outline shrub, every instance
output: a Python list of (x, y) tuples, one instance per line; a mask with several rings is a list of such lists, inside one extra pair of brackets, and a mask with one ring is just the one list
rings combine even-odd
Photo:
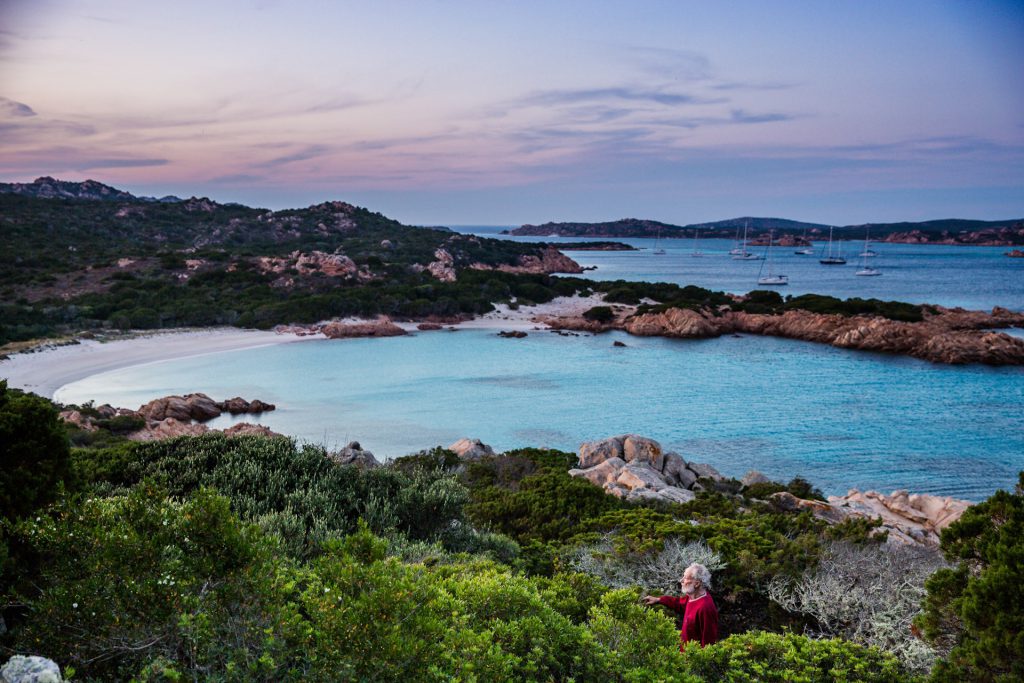
[(850, 545), (845, 543), (832, 543), (823, 552), (816, 568), (807, 571), (797, 582), (779, 577), (769, 585), (769, 597), (787, 610), (808, 615), (816, 620), (818, 634), (828, 637), (838, 636), (863, 645), (876, 646), (897, 656), (907, 669), (918, 674), (926, 674), (936, 659), (936, 651), (913, 635), (911, 625), (925, 594), (925, 581), (936, 570), (945, 565), (935, 550), (904, 547)]
[(1015, 493), (999, 490), (984, 502), (968, 508), (961, 517), (942, 532), (941, 547), (947, 559), (958, 563), (956, 567), (938, 570), (927, 582), (924, 611), (916, 623), (934, 644), (953, 647), (947, 657), (936, 665), (931, 678), (936, 681), (1018, 681), (1024, 679), (1024, 472), (1021, 471)]
[(601, 323), (609, 323), (615, 319), (615, 314), (611, 307), (607, 306), (595, 306), (582, 313), (585, 319)]
[(896, 658), (875, 648), (869, 648), (838, 639), (828, 640), (815, 640), (802, 635), (750, 632), (732, 636), (716, 644), (705, 647), (689, 646), (683, 652), (686, 670), (708, 681), (727, 681), (739, 683), (788, 683), (792, 681), (803, 681), (809, 683), (906, 683), (914, 679), (902, 670)]
[(3, 449), (0, 456), (0, 517), (12, 520), (26, 516), (42, 505), (55, 499), (59, 482), (66, 480), (70, 473), (70, 449), (66, 433), (53, 404), (43, 398), (14, 389), (8, 389), (6, 380), (0, 380), (0, 443)]

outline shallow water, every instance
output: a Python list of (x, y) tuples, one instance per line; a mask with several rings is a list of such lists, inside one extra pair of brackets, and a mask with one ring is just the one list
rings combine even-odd
[[(61, 388), (56, 400), (73, 403), (89, 400), (134, 408), (156, 397), (202, 390), (217, 399), (238, 395), (277, 403), (279, 410), (257, 417), (271, 429), (334, 448), (356, 439), (380, 458), (403, 455), (468, 436), (480, 438), (500, 451), (521, 446), (547, 446), (573, 451), (584, 441), (630, 432), (650, 436), (689, 459), (711, 463), (733, 477), (755, 468), (780, 481), (802, 475), (831, 495), (854, 487), (889, 491), (900, 488), (979, 500), (999, 488), (1011, 488), (1024, 461), (1024, 368), (951, 367), (913, 359), (842, 350), (800, 341), (746, 336), (697, 341), (631, 337), (620, 333), (566, 337), (537, 330), (524, 339), (503, 339), (490, 330), (431, 331), (398, 338), (312, 341), (149, 364), (94, 376)], [(208, 424), (224, 428), (236, 419), (224, 416)], [(614, 340), (622, 340), (628, 348), (613, 348)]]

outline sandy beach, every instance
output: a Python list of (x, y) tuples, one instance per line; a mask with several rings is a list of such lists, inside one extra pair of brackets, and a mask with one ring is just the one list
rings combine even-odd
[[(0, 362), (0, 377), (8, 381), (9, 386), (29, 391), (51, 399), (61, 386), (104, 372), (158, 361), (272, 345), (325, 338), (319, 334), (303, 336), (273, 332), (230, 328), (214, 328), (199, 330), (165, 330), (130, 338), (103, 342), (85, 339), (76, 344), (44, 348), (30, 352), (17, 353)], [(589, 297), (562, 297), (545, 304), (512, 310), (502, 304), (497, 305), (496, 310), (472, 320), (448, 326), (460, 329), (486, 329), (524, 331), (547, 327), (540, 321), (546, 316), (578, 314), (601, 302), (599, 296)], [(416, 331), (417, 323), (396, 323), (410, 331)]]

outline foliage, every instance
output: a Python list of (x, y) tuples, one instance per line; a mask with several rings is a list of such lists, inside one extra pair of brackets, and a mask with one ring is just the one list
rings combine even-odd
[(608, 323), (615, 319), (615, 314), (611, 307), (607, 306), (595, 306), (583, 312), (583, 316), (585, 319), (601, 323)]
[(54, 499), (59, 483), (67, 479), (70, 473), (70, 451), (66, 433), (53, 404), (43, 398), (14, 389), (9, 389), (6, 380), (0, 380), (0, 481), (0, 517), (12, 520), (28, 515), (38, 507)]
[(817, 634), (829, 637), (841, 636), (852, 642), (879, 647), (896, 655), (908, 670), (921, 674), (927, 673), (936, 659), (936, 651), (912, 635), (911, 622), (920, 611), (925, 582), (932, 573), (945, 565), (935, 550), (883, 545), (876, 547), (834, 543), (826, 547), (816, 567), (808, 570), (797, 582), (778, 577), (769, 586), (769, 596), (784, 609), (809, 615), (815, 619)]
[(683, 569), (696, 562), (704, 565), (713, 573), (725, 567), (721, 557), (701, 541), (681, 542), (678, 538), (672, 537), (665, 540), (660, 551), (624, 554), (615, 552), (612, 533), (607, 533), (596, 544), (580, 546), (573, 560), (572, 567), (578, 571), (593, 575), (612, 588), (641, 587), (648, 591), (667, 593), (677, 589)]
[(730, 637), (716, 644), (702, 648), (690, 645), (683, 653), (686, 669), (707, 681), (729, 681), (735, 683), (787, 683), (791, 681), (805, 681), (809, 683), (905, 683), (914, 679), (902, 670), (896, 658), (875, 648), (869, 648), (839, 639), (819, 640), (789, 633), (779, 634), (753, 631)]
[(936, 681), (1018, 681), (1024, 678), (1024, 472), (1021, 471), (1015, 493), (999, 490), (984, 502), (968, 508), (961, 518), (942, 531), (941, 548), (946, 557), (958, 566), (937, 571), (928, 581), (924, 612), (916, 622), (932, 642), (952, 647), (947, 657), (936, 665), (932, 678)]
[(899, 321), (916, 322), (923, 319), (922, 307), (907, 303), (855, 298), (844, 300), (829, 296), (813, 294), (806, 294), (788, 299), (783, 308), (787, 310), (805, 310), (817, 313), (828, 313), (846, 316), (863, 315), (873, 315)]
[(293, 602), (299, 573), (254, 526), (241, 524), (229, 511), (227, 501), (202, 490), (179, 503), (169, 501), (161, 490), (144, 485), (124, 497), (61, 503), (48, 513), (17, 525), (14, 536), (39, 555), (32, 582), (38, 589), (15, 597), (29, 607), (23, 623), (14, 632), (14, 649), (39, 653), (76, 669), (86, 676), (107, 680), (127, 678), (155, 660), (166, 661), (168, 669), (203, 677), (215, 671), (222, 680), (279, 680), (296, 668), (307, 633)]
[[(253, 436), (229, 437), (217, 433), (76, 453), (76, 467), (84, 478), (102, 477), (105, 481), (96, 483), (96, 490), (110, 492), (154, 477), (174, 496), (184, 496), (205, 486), (214, 487), (229, 499), (233, 510), (242, 517), (281, 537), (290, 554), (302, 558), (318, 552), (323, 541), (353, 532), (360, 518), (364, 518), (378, 534), (401, 533), (413, 540), (445, 540), (454, 522), (461, 520), (466, 491), (453, 476), (437, 470), (414, 469), (408, 472), (389, 467), (366, 469), (338, 464), (321, 448), (308, 445), (299, 447), (290, 439)], [(464, 546), (468, 539), (458, 539)]]

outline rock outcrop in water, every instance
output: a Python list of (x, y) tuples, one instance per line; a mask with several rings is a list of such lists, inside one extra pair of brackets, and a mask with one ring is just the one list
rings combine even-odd
[[(85, 413), (79, 410), (70, 409), (60, 412), (61, 419), (85, 431), (96, 432), (102, 427), (124, 433), (127, 439), (138, 441), (152, 441), (187, 435), (199, 435), (214, 431), (201, 423), (219, 416), (224, 412), (235, 414), (251, 413), (255, 414), (274, 410), (276, 406), (257, 399), (250, 402), (238, 396), (218, 403), (204, 393), (193, 393), (182, 396), (174, 395), (153, 400), (136, 410), (115, 407), (105, 404)], [(224, 434), (231, 436), (255, 434), (267, 436), (282, 436), (261, 425), (246, 423), (238, 423), (224, 430)]]
[(1024, 327), (1024, 315), (997, 307), (990, 313), (935, 307), (925, 313), (923, 321), (906, 322), (871, 316), (847, 316), (792, 310), (779, 314), (761, 314), (732, 311), (702, 311), (674, 308), (661, 312), (621, 317), (609, 323), (599, 324), (579, 316), (546, 318), (544, 322), (553, 328), (593, 331), (619, 329), (638, 336), (659, 336), (681, 338), (710, 338), (728, 334), (743, 333), (783, 337), (832, 345), (837, 347), (908, 355), (935, 362), (953, 364), (978, 363), (993, 365), (1024, 365), (1024, 340), (991, 329), (1012, 326)]

